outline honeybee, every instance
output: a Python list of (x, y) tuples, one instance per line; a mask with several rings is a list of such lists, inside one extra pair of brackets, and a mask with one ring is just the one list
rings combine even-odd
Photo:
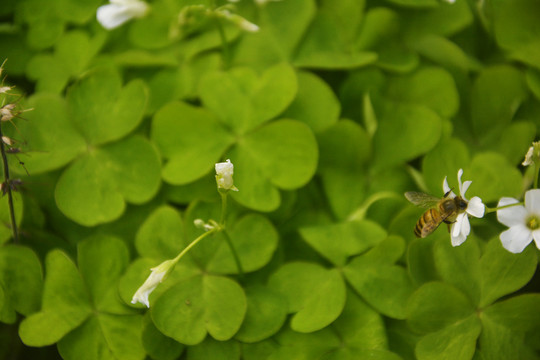
[(420, 192), (405, 192), (405, 198), (415, 205), (426, 208), (429, 208), (420, 218), (415, 226), (414, 233), (418, 238), (424, 238), (434, 232), (442, 222), (449, 224), (451, 224), (456, 221), (457, 215), (463, 212), (467, 209), (468, 203), (460, 196), (450, 197), (451, 190), (446, 193), (442, 199)]

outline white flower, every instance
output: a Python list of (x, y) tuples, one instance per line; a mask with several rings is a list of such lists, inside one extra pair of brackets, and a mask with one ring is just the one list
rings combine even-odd
[[(461, 178), (463, 174), (463, 170), (459, 168), (458, 175), (459, 191), (461, 198), (467, 202), (467, 208), (457, 216), (456, 220), (451, 227), (451, 241), (453, 246), (459, 246), (465, 241), (470, 232), (470, 224), (468, 219), (468, 215), (480, 218), (484, 216), (485, 206), (480, 198), (475, 196), (469, 202), (465, 196), (465, 194), (472, 182), (473, 181), (466, 181), (462, 184)], [(448, 185), (446, 176), (443, 183), (443, 191), (451, 198), (455, 198), (456, 196)]]
[[(525, 206), (519, 205), (497, 210), (497, 220), (508, 227), (510, 228), (500, 234), (500, 239), (504, 248), (513, 253), (520, 253), (534, 240), (538, 249), (540, 249), (540, 189), (533, 189), (526, 192), (525, 197)], [(519, 203), (515, 198), (504, 197), (499, 200), (498, 207)]]
[(219, 189), (238, 191), (238, 189), (234, 186), (232, 177), (234, 172), (234, 167), (228, 158), (225, 162), (217, 163), (215, 164), (216, 176), (216, 180), (218, 188)]
[(529, 148), (527, 153), (526, 153), (524, 161), (522, 163), (523, 166), (527, 166), (531, 165), (536, 162), (540, 159), (540, 142), (533, 142), (532, 146)]
[(136, 0), (110, 0), (110, 4), (100, 6), (97, 10), (97, 19), (103, 27), (109, 30), (113, 29), (133, 18), (141, 18), (148, 12), (148, 4), (142, 1)]
[(135, 293), (131, 301), (132, 304), (136, 304), (138, 302), (145, 305), (149, 308), (150, 307), (149, 300), (149, 296), (159, 284), (163, 281), (165, 277), (172, 269), (175, 263), (171, 260), (167, 260), (162, 263), (156, 267), (151, 269), (151, 273), (150, 275), (139, 289)]

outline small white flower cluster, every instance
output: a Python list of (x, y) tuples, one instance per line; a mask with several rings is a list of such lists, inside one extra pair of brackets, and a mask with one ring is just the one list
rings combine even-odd
[[(490, 209), (489, 213), (496, 210), (498, 221), (509, 228), (501, 233), (499, 237), (504, 248), (513, 253), (521, 253), (533, 240), (540, 251), (540, 189), (536, 188), (526, 191), (523, 203), (512, 197), (502, 197), (499, 201), (496, 209)], [(454, 247), (462, 244), (470, 233), (471, 227), (468, 219), (469, 215), (479, 218), (484, 216), (486, 208), (481, 199), (477, 195), (468, 201), (465, 194), (473, 181), (462, 182), (463, 169), (459, 169), (458, 174), (458, 180), (460, 197), (464, 200), (465, 208), (458, 209), (458, 214), (451, 226), (450, 230), (451, 242)], [(540, 142), (534, 142), (528, 151), (522, 164), (526, 166), (535, 165), (535, 188), (538, 184), (538, 172), (540, 168)], [(451, 199), (456, 198), (445, 177), (443, 184), (443, 191)]]

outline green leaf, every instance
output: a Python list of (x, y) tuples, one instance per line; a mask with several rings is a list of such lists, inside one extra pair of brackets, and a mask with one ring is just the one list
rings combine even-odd
[(138, 315), (122, 316), (112, 315), (104, 313), (92, 317), (81, 326), (58, 342), (58, 350), (63, 359), (68, 360), (142, 360), (145, 358), (145, 353), (141, 343), (142, 318)]
[[(533, 350), (531, 347), (526, 345), (525, 341), (525, 337), (523, 332), (508, 328), (493, 320), (488, 316), (482, 316), (482, 330), (477, 347), (478, 349), (476, 355), (484, 359), (503, 360), (509, 359), (534, 360), (538, 360), (538, 352)], [(534, 343), (538, 337), (532, 340), (534, 345)], [(514, 308), (511, 310), (518, 310)]]
[(242, 150), (250, 153), (252, 160), (272, 183), (281, 188), (290, 190), (305, 185), (315, 173), (318, 156), (316, 141), (310, 129), (305, 125), (299, 122), (291, 120), (281, 120), (272, 123), (251, 134), (240, 146)]
[(483, 316), (487, 317), (495, 323), (502, 325), (510, 330), (517, 332), (525, 332), (538, 327), (540, 323), (540, 294), (536, 293), (532, 293), (515, 296), (491, 305), (483, 311)]
[(460, 168), (467, 167), (470, 161), (469, 151), (464, 142), (456, 138), (444, 138), (438, 143), (436, 147), (425, 155), (422, 162), (422, 167), (424, 179), (429, 190), (436, 196), (440, 196), (444, 195), (442, 186), (444, 178), (447, 177), (451, 181), (456, 178), (456, 174)]
[[(105, 41), (106, 37), (104, 33), (98, 34), (94, 38), (90, 38), (86, 32), (78, 30), (74, 30), (66, 33), (61, 37), (56, 45), (55, 52), (56, 59), (65, 65), (70, 75), (79, 75), (86, 69), (90, 61), (100, 49)], [(71, 3), (75, 3), (79, 4), (84, 2), (75, 2), (68, 0), (62, 0)]]
[(252, 133), (240, 142), (230, 157), (235, 165), (235, 186), (241, 190), (232, 194), (233, 198), (243, 205), (258, 210), (265, 211), (274, 210), (279, 204), (279, 195), (269, 190), (275, 186), (289, 190), (298, 188), (306, 184), (314, 174), (317, 166), (318, 151), (315, 138), (308, 126), (300, 122), (292, 120), (280, 120), (271, 123)]
[(300, 72), (297, 74), (298, 80), (298, 92), (295, 98), (283, 115), (284, 117), (303, 121), (310, 126), (314, 132), (318, 132), (328, 128), (337, 122), (340, 112), (340, 104), (336, 96), (328, 84), (315, 75), (309, 72)]
[(465, 2), (457, 2), (453, 3), (439, 2), (437, 6), (432, 8), (406, 12), (402, 18), (404, 30), (409, 41), (413, 42), (426, 33), (442, 35), (448, 37), (458, 32), (471, 25), (474, 19), (470, 6)]
[(515, 1), (501, 0), (492, 0), (489, 8), (493, 15), (493, 29), (496, 40), (500, 47), (508, 51), (510, 56), (538, 68), (540, 60), (540, 43), (538, 37), (540, 33), (540, 26), (535, 15), (540, 11), (540, 5), (537, 1), (531, 0), (519, 0)]
[(165, 181), (177, 185), (185, 184), (198, 179), (211, 170), (222, 154), (234, 141), (232, 135), (218, 122), (217, 117), (203, 108), (197, 108), (181, 102), (173, 102), (166, 105), (155, 114), (152, 124), (152, 139), (159, 148), (162, 155), (168, 160), (165, 164), (162, 175)]
[(348, 290), (346, 303), (342, 313), (333, 324), (336, 331), (347, 346), (363, 349), (374, 349), (383, 350), (388, 348), (388, 341), (385, 327), (382, 315), (368, 305), (355, 294)]
[[(248, 272), (258, 270), (270, 261), (278, 245), (278, 233), (271, 223), (267, 218), (257, 214), (249, 214), (242, 218), (226, 231), (239, 258), (243, 271)], [(226, 241), (221, 236), (216, 240), (218, 245), (213, 251), (211, 260), (207, 264), (207, 270), (213, 273), (224, 274), (235, 274), (239, 272), (231, 250)]]
[(78, 260), (79, 270), (85, 281), (86, 287), (92, 299), (92, 303), (95, 309), (102, 311), (121, 313), (125, 310), (123, 306), (120, 302), (117, 286), (118, 280), (125, 270), (129, 262), (129, 255), (128, 250), (124, 243), (119, 239), (115, 237), (102, 235), (96, 235), (86, 239), (78, 244)]
[(485, 68), (479, 75), (473, 85), (471, 93), (471, 115), (472, 127), (475, 135), (484, 142), (494, 142), (498, 141), (503, 129), (509, 124), (518, 108), (523, 103), (527, 96), (527, 90), (525, 80), (523, 74), (518, 70), (507, 65), (501, 65)]
[(24, 319), (19, 328), (19, 335), (24, 343), (29, 346), (43, 346), (53, 344), (77, 327), (91, 315), (92, 310), (89, 296), (86, 291), (85, 286), (74, 264), (65, 253), (58, 250), (53, 250), (47, 256), (45, 265), (47, 276), (44, 283), (42, 310)]
[(534, 141), (536, 133), (536, 127), (532, 122), (526, 121), (514, 121), (504, 129), (503, 133), (499, 139), (496, 146), (496, 151), (506, 157), (511, 164), (520, 164), (523, 160), (531, 143)]
[(149, 312), (143, 319), (142, 337), (142, 341), (144, 349), (152, 359), (161, 360), (175, 360), (181, 355), (185, 347), (181, 344), (170, 338), (162, 334), (155, 326), (152, 321)]
[(245, 343), (254, 343), (268, 338), (278, 332), (286, 320), (287, 310), (287, 303), (284, 297), (272, 289), (257, 285), (246, 288), (247, 304), (247, 312), (243, 323), (235, 338)]
[(454, 70), (454, 69), (465, 72), (469, 70), (480, 70), (481, 64), (468, 54), (458, 45), (445, 37), (429, 34), (431, 35), (425, 35), (410, 44), (419, 54), (440, 65), (450, 70)]
[(315, 13), (316, 7), (314, 0), (298, 0), (292, 1), (269, 2), (258, 9), (258, 14), (259, 18), (257, 22), (260, 28), (258, 32), (244, 35), (240, 38), (233, 54), (235, 63), (242, 64), (249, 64), (254, 67), (263, 69), (268, 66), (285, 61), (290, 61), (293, 56), (295, 51)]
[(0, 248), (0, 287), (3, 288), (3, 294), (4, 304), (2, 312), (11, 314), (13, 322), (15, 319), (15, 311), (26, 316), (27, 316), (39, 309), (42, 289), (43, 284), (41, 264), (37, 256), (30, 248), (12, 245), (7, 245)]
[[(522, 191), (522, 177), (520, 171), (505, 158), (500, 154), (492, 152), (478, 153), (472, 160), (469, 167), (469, 171), (465, 171), (465, 175), (473, 181), (467, 195), (469, 198), (475, 195), (480, 197), (484, 203), (496, 201), (502, 196), (519, 197)], [(492, 180), (497, 178), (497, 182)]]
[(386, 232), (377, 224), (373, 222), (365, 220), (335, 224), (306, 227), (300, 229), (300, 233), (303, 239), (321, 255), (329, 260), (335, 265), (339, 267), (345, 265), (350, 256), (357, 255), (378, 244), (386, 237)]
[(411, 297), (407, 306), (407, 321), (411, 329), (420, 333), (428, 333), (441, 330), (453, 324), (458, 324), (475, 312), (475, 308), (469, 299), (460, 291), (451, 285), (441, 282), (429, 282), (419, 287)]
[(229, 339), (239, 330), (245, 315), (247, 306), (245, 295), (241, 287), (234, 281), (224, 277), (208, 275), (194, 277), (184, 282), (179, 283), (169, 289), (158, 298), (152, 308), (152, 318), (157, 328), (166, 335), (186, 345), (195, 345), (203, 341), (207, 333), (217, 340), (224, 341)]
[(492, 303), (499, 298), (515, 291), (527, 284), (534, 274), (537, 266), (537, 260), (536, 249), (529, 247), (519, 254), (513, 254), (505, 250), (502, 246), (498, 238), (493, 238), (488, 244), (483, 255), (480, 260), (481, 282), (481, 300), (479, 306), (484, 307)]
[(111, 221), (119, 217), (125, 209), (125, 202), (140, 204), (150, 200), (156, 193), (160, 184), (159, 170), (160, 166), (158, 154), (152, 144), (142, 137), (136, 135), (122, 141), (88, 153), (72, 164), (62, 175), (58, 181), (55, 191), (55, 198), (58, 206), (64, 214), (78, 223), (89, 226)]
[(36, 81), (36, 90), (39, 92), (43, 92), (56, 94), (60, 94), (64, 89), (67, 84), (70, 77), (68, 66), (64, 61), (58, 59), (52, 55), (40, 53), (34, 56), (28, 63), (28, 77)]
[[(30, 145), (29, 151), (35, 150), (30, 156), (24, 159), (25, 167), (33, 176), (43, 172), (57, 169), (67, 164), (86, 149), (86, 144), (83, 137), (79, 134), (71, 122), (69, 116), (64, 99), (57, 95), (38, 93), (29, 98), (26, 106), (35, 109), (25, 115), (26, 121), (18, 122), (17, 127), (20, 133), (24, 134), (24, 141)], [(21, 173), (24, 169), (14, 166), (14, 171)], [(15, 132), (12, 136), (16, 137)]]
[(358, 256), (343, 268), (344, 274), (347, 280), (358, 294), (359, 293), (366, 302), (383, 314), (393, 318), (401, 319), (405, 319), (405, 307), (408, 300), (413, 291), (413, 287), (408, 275), (404, 268), (396, 265), (392, 265), (370, 257)]
[(374, 161), (379, 168), (385, 167), (401, 163), (404, 161), (410, 160), (431, 150), (437, 143), (441, 135), (442, 126), (440, 117), (435, 112), (424, 106), (420, 106), (411, 104), (389, 104), (380, 118), (379, 125), (374, 137)]
[(411, 75), (395, 78), (391, 80), (388, 86), (386, 96), (390, 99), (394, 101), (414, 104), (427, 107), (434, 111), (442, 118), (450, 118), (455, 115), (459, 107), (459, 95), (456, 86), (452, 77), (448, 72), (441, 68), (435, 67), (422, 67)]
[(300, 332), (312, 332), (323, 328), (335, 320), (341, 313), (345, 304), (346, 296), (346, 290), (344, 282), (337, 270), (328, 270), (316, 264), (297, 262), (285, 264), (272, 275), (269, 280), (269, 287), (284, 295), (288, 299), (290, 313), (295, 313), (291, 321), (291, 329)]
[(342, 341), (334, 331), (329, 327), (322, 330), (308, 334), (300, 333), (288, 328), (286, 328), (277, 335), (274, 340), (279, 346), (267, 358), (267, 360), (274, 360), (289, 359), (302, 360), (319, 359), (324, 355), (342, 346)]
[(302, 67), (313, 67), (334, 69), (353, 68), (373, 63), (376, 59), (376, 53), (357, 51), (353, 45), (361, 23), (364, 6), (364, 1), (346, 0), (338, 3), (330, 1), (324, 1), (319, 5), (319, 9), (304, 38), (294, 59), (294, 65)]
[(479, 263), (480, 255), (480, 250), (474, 240), (470, 240), (458, 247), (453, 247), (448, 238), (438, 238), (434, 245), (434, 261), (438, 272), (446, 283), (453, 285), (467, 295), (473, 304), (478, 304), (480, 296), (480, 267)]
[(90, 72), (70, 89), (67, 96), (68, 104), (73, 120), (90, 144), (95, 145), (102, 144), (122, 138), (135, 129), (142, 119), (146, 105), (148, 95), (145, 84), (140, 80), (134, 80), (122, 87), (122, 82), (117, 70), (113, 68), (102, 68)]
[[(409, 243), (407, 255), (407, 261), (409, 273), (414, 283), (420, 285), (427, 282), (438, 280), (436, 265), (433, 256), (434, 238), (416, 238), (411, 242)], [(449, 241), (447, 233), (444, 236), (440, 235), (439, 238), (443, 238), (447, 241)], [(415, 219), (419, 218), (415, 215)]]
[(283, 63), (269, 68), (260, 76), (253, 70), (249, 68), (234, 68), (228, 72), (215, 72), (207, 74), (201, 81), (199, 91), (205, 106), (210, 109), (237, 134), (244, 134), (281, 113), (293, 100), (297, 92), (297, 81), (295, 72), (290, 65)]
[(170, 206), (163, 205), (152, 212), (138, 230), (135, 241), (135, 245), (139, 254), (143, 256), (158, 259), (163, 259), (174, 258), (184, 248), (184, 228), (181, 216), (176, 209)]
[(481, 323), (474, 314), (468, 318), (447, 327), (434, 333), (428, 334), (418, 342), (415, 352), (418, 360), (449, 360), (458, 359), (467, 360), (472, 359), (476, 349), (476, 341), (481, 331)]
[(205, 341), (197, 345), (188, 347), (187, 352), (187, 358), (190, 360), (205, 360), (209, 359), (216, 360), (241, 360), (241, 353), (240, 344), (237, 342), (232, 340), (224, 342), (222, 341), (217, 341), (211, 338), (206, 338)]
[(317, 140), (319, 144), (320, 161), (318, 171), (321, 175), (323, 186), (332, 209), (338, 218), (345, 219), (359, 207), (364, 199), (367, 186), (364, 166), (369, 160), (371, 156), (371, 141), (367, 132), (355, 122), (348, 120), (341, 120), (333, 126), (325, 131), (318, 134)]

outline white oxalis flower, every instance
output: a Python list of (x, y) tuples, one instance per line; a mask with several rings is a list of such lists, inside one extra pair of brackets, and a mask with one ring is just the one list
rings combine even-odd
[[(504, 248), (513, 253), (520, 253), (534, 240), (538, 249), (540, 249), (540, 189), (533, 189), (526, 192), (525, 197), (525, 206), (519, 205), (497, 210), (497, 217), (500, 222), (510, 228), (500, 234), (500, 239)], [(520, 202), (514, 198), (504, 197), (499, 200), (498, 207), (514, 204)]]
[[(485, 206), (480, 198), (476, 196), (469, 200), (464, 195), (473, 181), (466, 181), (462, 183), (461, 178), (463, 174), (463, 170), (459, 169), (457, 178), (458, 178), (460, 196), (467, 202), (467, 207), (464, 212), (458, 214), (456, 221), (452, 224), (450, 233), (451, 235), (451, 242), (453, 246), (458, 246), (462, 244), (470, 233), (470, 225), (468, 215), (471, 215), (475, 217), (480, 218), (484, 216)], [(443, 183), (443, 189), (445, 194), (448, 193), (450, 198), (455, 198), (456, 196), (448, 184), (446, 176)]]
[(132, 304), (136, 304), (138, 302), (145, 305), (149, 308), (150, 307), (149, 300), (149, 296), (159, 284), (163, 281), (165, 277), (171, 269), (174, 264), (172, 260), (167, 260), (162, 263), (156, 267), (151, 269), (151, 273), (150, 275), (139, 289), (135, 293), (131, 301)]
[(225, 162), (217, 163), (215, 164), (216, 176), (216, 180), (218, 188), (219, 189), (238, 191), (238, 190), (234, 185), (233, 180), (234, 166), (228, 158)]
[(149, 7), (147, 3), (137, 0), (110, 0), (110, 4), (100, 6), (97, 10), (97, 19), (103, 27), (109, 30), (113, 29), (133, 18), (140, 18), (146, 15)]

